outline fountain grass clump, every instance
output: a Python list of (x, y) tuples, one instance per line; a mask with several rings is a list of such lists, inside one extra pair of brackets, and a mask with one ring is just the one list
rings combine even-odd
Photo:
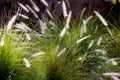
[[(81, 16), (75, 20), (72, 20), (72, 11), (71, 11), (67, 14), (65, 3), (66, 2), (62, 1), (63, 9), (64, 21), (60, 21), (59, 19), (54, 18), (50, 12), (49, 13), (49, 9), (46, 9), (48, 14), (49, 15), (51, 19), (40, 19), (37, 14), (38, 7), (32, 2), (33, 6), (34, 9), (27, 5), (23, 5), (19, 2), (20, 7), (27, 12), (31, 11), (31, 12), (34, 16), (36, 20), (35, 26), (36, 25), (39, 26), (40, 31), (38, 32), (29, 27), (30, 24), (35, 25), (32, 22), (32, 19), (25, 15), (20, 13), (18, 8), (18, 11), (9, 21), (7, 25), (4, 30), (0, 29), (1, 30), (0, 37), (1, 41), (0, 42), (0, 65), (1, 63), (0, 70), (0, 79), (5, 80), (80, 80), (92, 80), (103, 79), (108, 80), (111, 78), (107, 78), (102, 75), (106, 75), (111, 76), (110, 74), (106, 74), (106, 72), (117, 72), (120, 70), (119, 65), (119, 39), (120, 31), (115, 26), (111, 25), (111, 23), (107, 21), (96, 11), (94, 11), (96, 17), (90, 16), (85, 16), (85, 18), (83, 18), (84, 11), (81, 12)], [(28, 22), (20, 19), (20, 21), (19, 22), (15, 21), (19, 18), (17, 17), (21, 17), (26, 20), (31, 21), (29, 25)], [(118, 77), (112, 74), (112, 78), (118, 78)], [(47, 6), (47, 3), (43, 1), (42, 3)], [(116, 74), (118, 73), (113, 73)]]

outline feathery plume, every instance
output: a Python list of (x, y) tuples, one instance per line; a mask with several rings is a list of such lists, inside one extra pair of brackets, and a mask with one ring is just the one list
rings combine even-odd
[(80, 29), (80, 38), (82, 38), (84, 31), (84, 26), (82, 25)]
[(93, 16), (88, 17), (85, 21), (83, 18), (83, 25), (85, 34), (87, 31), (87, 30), (86, 26), (89, 20), (92, 19)]
[(40, 28), (41, 30), (41, 34), (45, 34), (45, 27), (46, 29), (45, 23), (41, 20), (39, 19)]
[(67, 8), (66, 4), (64, 0), (62, 0), (62, 2), (63, 14), (64, 18), (68, 16), (67, 12)]
[(30, 57), (37, 57), (41, 55), (45, 54), (45, 52), (39, 52), (34, 54)]
[(89, 45), (88, 48), (91, 48), (94, 42), (94, 40), (92, 40)]
[(39, 12), (40, 11), (39, 7), (35, 4), (33, 0), (30, 0), (31, 4), (32, 4), (35, 11)]
[(30, 11), (26, 8), (28, 7), (26, 7), (22, 4), (19, 2), (17, 2), (18, 4), (24, 11), (28, 12)]
[(100, 20), (103, 24), (103, 25), (108, 26), (108, 25), (104, 18), (96, 11), (93, 12), (96, 14), (96, 15)]
[(53, 18), (53, 17), (49, 10), (46, 8), (46, 11), (48, 15), (49, 15), (52, 20)]
[(96, 49), (95, 51), (98, 55), (98, 53), (102, 53), (104, 56), (107, 52), (104, 50), (100, 49)]
[(84, 7), (81, 12), (80, 19), (82, 20), (84, 14), (87, 8), (85, 7)]
[(27, 60), (29, 59), (23, 58), (23, 60), (27, 68), (30, 68), (31, 66), (30, 62)]
[(102, 39), (102, 37), (100, 36), (97, 42), (97, 46), (100, 46)]
[(72, 15), (72, 11), (70, 11), (66, 20), (66, 28), (69, 29), (69, 26)]
[(48, 6), (48, 3), (44, 0), (39, 0), (46, 6)]
[(31, 39), (30, 35), (26, 33), (27, 34), (25, 34), (28, 40), (32, 40)]
[(109, 30), (108, 25), (104, 18), (96, 11), (94, 11), (96, 15), (97, 17), (98, 15), (98, 17), (101, 21), (107, 28), (108, 31), (111, 36), (112, 34), (112, 33), (110, 29)]
[(82, 38), (75, 42), (78, 44), (87, 39), (90, 37), (91, 37), (91, 35), (87, 35), (89, 36), (86, 36)]
[(15, 14), (9, 22), (8, 21), (7, 30), (6, 29), (7, 33), (12, 27), (17, 18), (17, 13), (16, 16)]
[(94, 17), (92, 16), (90, 16), (86, 19), (86, 25), (88, 22), (89, 21)]
[(82, 60), (84, 58), (81, 57), (77, 60)]
[(86, 26), (86, 22), (83, 18), (83, 32), (87, 33), (85, 32), (87, 32)]
[(111, 76), (112, 79), (115, 80), (120, 80), (119, 78), (115, 76)]
[(111, 62), (113, 66), (114, 65), (117, 65), (118, 63), (114, 60), (120, 60), (120, 58), (111, 58), (113, 59), (109, 59), (105, 62), (107, 63)]
[(69, 0), (66, 0), (66, 5), (67, 3), (68, 8), (70, 8), (70, 5)]
[(119, 64), (115, 61), (113, 60), (111, 62), (113, 63), (111, 64), (115, 66)]
[(103, 56), (99, 56), (99, 58), (104, 60), (108, 60), (108, 58)]
[(63, 37), (67, 30), (67, 29), (68, 28), (64, 27), (60, 34), (60, 37)]
[(66, 48), (65, 48), (60, 52), (59, 52), (57, 56), (60, 57), (66, 50)]
[(29, 19), (29, 17), (23, 14), (19, 14), (17, 15), (25, 19)]
[(114, 72), (111, 72), (107, 73), (103, 73), (104, 76), (118, 76), (119, 78), (120, 74), (120, 73)]
[(111, 58), (113, 59), (109, 59), (112, 60), (120, 60), (120, 58)]
[(25, 23), (21, 22), (21, 23), (15, 25), (15, 27), (22, 30), (26, 32), (31, 31), (33, 30), (29, 28)]
[(37, 18), (38, 19), (39, 18), (37, 14), (35, 12), (30, 6), (26, 4), (26, 7), (32, 12), (36, 19)]

